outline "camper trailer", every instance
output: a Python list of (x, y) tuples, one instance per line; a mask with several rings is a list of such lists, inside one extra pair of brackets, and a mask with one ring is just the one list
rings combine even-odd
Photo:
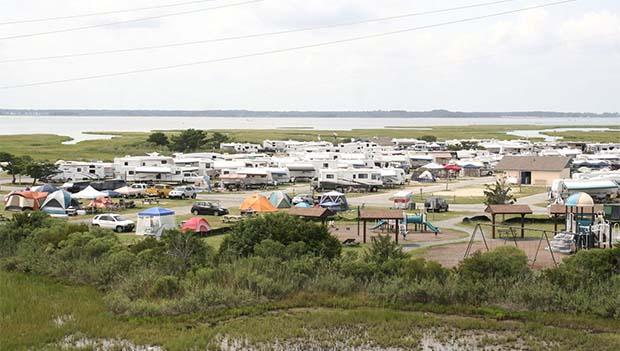
[(405, 184), (406, 180), (405, 171), (400, 168), (386, 168), (380, 170), (381, 175), (381, 179), (385, 187), (390, 187), (401, 186)]
[(381, 175), (381, 170), (377, 169), (363, 168), (364, 169), (352, 168), (346, 168), (344, 169), (322, 169), (318, 171), (318, 176), (313, 182), (314, 189), (318, 191), (328, 190), (351, 191), (355, 190), (376, 191), (384, 186)]
[(551, 203), (558, 203), (562, 204), (570, 196), (577, 193), (585, 193), (591, 196), (593, 200), (599, 203), (605, 203), (617, 198), (620, 193), (620, 187), (616, 182), (609, 180), (572, 180), (558, 179), (553, 181), (549, 194), (549, 199)]
[(50, 180), (57, 182), (65, 182), (91, 180), (89, 181), (114, 178), (114, 165), (110, 163), (98, 162), (88, 162), (66, 161), (61, 160), (56, 162), (59, 173), (53, 176)]
[(262, 189), (276, 184), (271, 173), (268, 169), (250, 168), (241, 168), (239, 169), (228, 169), (222, 170), (222, 174), (220, 176), (220, 187), (230, 190), (255, 189)]

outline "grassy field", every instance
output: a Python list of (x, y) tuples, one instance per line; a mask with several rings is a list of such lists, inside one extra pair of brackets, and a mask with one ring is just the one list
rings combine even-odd
[(94, 349), (106, 342), (118, 349), (127, 349), (131, 346), (159, 345), (166, 350), (211, 349), (217, 350), (250, 349), (272, 349), (278, 346), (293, 349), (306, 349), (315, 347), (333, 347), (344, 350), (412, 349), (424, 345), (433, 345), (437, 349), (453, 350), (489, 347), (512, 349), (545, 350), (617, 350), (620, 346), (619, 323), (615, 321), (546, 314), (529, 315), (525, 313), (510, 315), (489, 307), (468, 312), (446, 311), (440, 314), (432, 313), (433, 306), (417, 306), (417, 311), (406, 308), (395, 310), (387, 306), (364, 306), (364, 296), (350, 299), (304, 296), (296, 296), (278, 305), (267, 305), (206, 316), (187, 316), (172, 318), (127, 318), (107, 313), (101, 293), (90, 287), (70, 286), (42, 277), (0, 272), (0, 340), (0, 349), (8, 351), (42, 349), (78, 349), (75, 339), (83, 343), (81, 349)]
[[(20, 135), (0, 136), (0, 150), (19, 155), (30, 155), (37, 159), (56, 160), (62, 159), (85, 160), (100, 160), (111, 161), (114, 157), (130, 154), (136, 155), (156, 151), (164, 153), (170, 153), (165, 149), (156, 147), (146, 142), (149, 133), (100, 133), (115, 135), (113, 141), (105, 140), (98, 140), (84, 141), (74, 145), (63, 145), (69, 138), (56, 135)], [(466, 138), (493, 138), (505, 140), (509, 140), (518, 138), (505, 133), (516, 129), (523, 130), (534, 130), (559, 127), (557, 126), (534, 126), (514, 125), (512, 126), (452, 126), (432, 127), (428, 130), (415, 130), (402, 128), (384, 129), (356, 129), (349, 131), (337, 131), (338, 138), (369, 138), (378, 137), (401, 138), (413, 138), (428, 135), (432, 135), (440, 139)], [(333, 138), (333, 131), (304, 130), (276, 129), (274, 130), (220, 130), (236, 141), (257, 143), (267, 139), (316, 140), (320, 135), (324, 141)], [(570, 140), (577, 139), (583, 141), (616, 141), (618, 132), (593, 132), (583, 133), (576, 131), (558, 133)]]

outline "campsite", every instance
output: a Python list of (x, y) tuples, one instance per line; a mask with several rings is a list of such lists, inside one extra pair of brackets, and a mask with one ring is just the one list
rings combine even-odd
[(616, 95), (620, 72), (620, 0), (535, 0), (382, 1), (370, 0), (154, 0), (60, 1), (2, 1), (0, 21), (0, 351), (406, 351), (620, 351), (620, 100)]

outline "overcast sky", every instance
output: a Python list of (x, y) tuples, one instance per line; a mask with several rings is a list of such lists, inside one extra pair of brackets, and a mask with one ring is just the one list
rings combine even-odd
[[(171, 70), (55, 85), (0, 91), (0, 108), (87, 108), (308, 110), (363, 110), (386, 109), (426, 110), (440, 108), (465, 111), (547, 110), (604, 112), (620, 111), (618, 88), (620, 80), (620, 0), (581, 0), (572, 3), (500, 17), (349, 43)], [(325, 25), (488, 2), (492, 0), (265, 0), (253, 4), (123, 25), (28, 38), (0, 40), (0, 60), (147, 46)], [(486, 7), (341, 28), (158, 50), (37, 62), (0, 63), (0, 86), (55, 80), (215, 59), (433, 24), (541, 4), (544, 0), (517, 0), (513, 2)], [(0, 23), (24, 19), (70, 15), (183, 2), (188, 0), (4, 0), (0, 6)], [(0, 37), (117, 21), (235, 3), (245, 0), (219, 0), (171, 8), (33, 24), (0, 25)]]

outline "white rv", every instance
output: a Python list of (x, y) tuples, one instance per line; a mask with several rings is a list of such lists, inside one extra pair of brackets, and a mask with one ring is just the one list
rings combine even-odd
[(322, 169), (318, 171), (318, 176), (313, 183), (313, 187), (318, 191), (332, 190), (343, 191), (361, 190), (370, 191), (376, 191), (384, 186), (381, 175), (381, 169), (361, 168), (344, 168), (342, 169)]
[(387, 187), (400, 186), (405, 184), (406, 180), (405, 171), (400, 168), (384, 168), (380, 170), (382, 183)]
[(53, 176), (51, 180), (59, 182), (68, 182), (88, 180), (101, 180), (114, 178), (114, 167), (112, 163), (96, 162), (89, 162), (67, 161), (60, 160), (56, 162), (59, 173)]

